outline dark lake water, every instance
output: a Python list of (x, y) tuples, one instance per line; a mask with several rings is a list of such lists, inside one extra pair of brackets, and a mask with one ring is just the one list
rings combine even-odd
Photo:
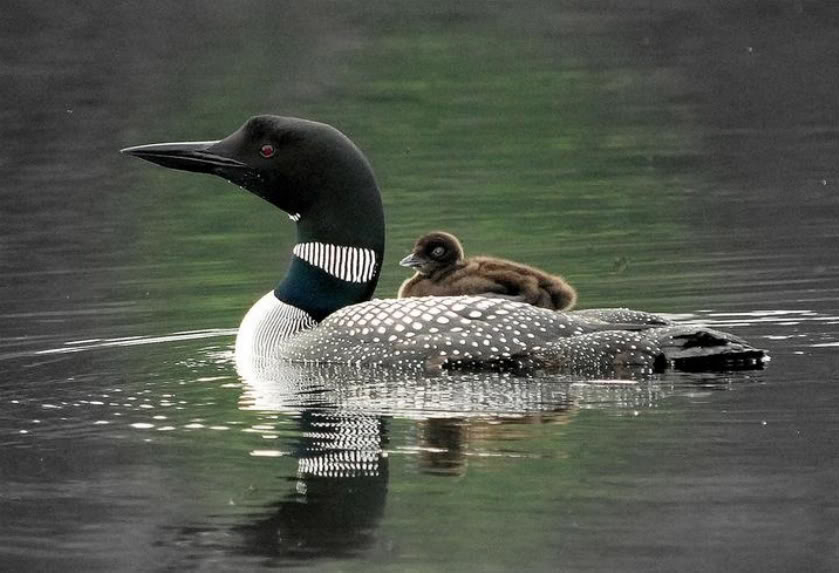
[[(0, 18), (0, 563), (3, 571), (241, 571), (281, 568), (324, 571), (836, 571), (839, 560), (839, 9), (829, 1), (568, 1), (560, 2), (306, 2), (5, 3)], [(273, 384), (250, 383), (237, 373), (231, 349), (240, 317), (284, 274), (294, 230), (283, 213), (217, 179), (157, 169), (116, 153), (128, 144), (221, 138), (257, 112), (301, 116), (335, 124), (358, 143), (375, 167), (386, 206), (388, 250), (377, 297), (393, 296), (406, 273), (397, 263), (424, 230), (447, 229), (460, 235), (468, 252), (501, 255), (562, 273), (580, 292), (579, 307), (629, 306), (716, 325), (771, 351), (772, 361), (764, 371), (709, 375), (665, 374), (638, 381), (474, 376), (427, 378), (313, 368), (296, 370)]]

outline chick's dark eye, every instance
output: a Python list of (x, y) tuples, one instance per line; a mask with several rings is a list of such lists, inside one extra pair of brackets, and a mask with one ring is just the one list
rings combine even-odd
[(269, 158), (273, 156), (275, 152), (274, 146), (270, 144), (265, 144), (260, 147), (259, 152), (261, 156), (265, 158)]
[(445, 249), (441, 246), (437, 246), (439, 247), (434, 248), (431, 253), (433, 257), (440, 257), (445, 253)]

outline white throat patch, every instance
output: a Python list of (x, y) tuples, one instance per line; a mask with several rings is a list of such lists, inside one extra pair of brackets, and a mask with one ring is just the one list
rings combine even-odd
[(375, 253), (372, 249), (343, 246), (314, 242), (296, 244), (293, 250), (294, 255), (312, 265), (317, 267), (331, 275), (348, 282), (364, 283), (373, 279), (376, 263)]

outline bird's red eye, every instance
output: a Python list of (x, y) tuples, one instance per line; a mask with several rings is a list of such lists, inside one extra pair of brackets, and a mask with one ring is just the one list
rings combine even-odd
[(275, 152), (274, 146), (270, 144), (265, 144), (260, 147), (259, 152), (261, 156), (265, 158), (269, 158), (273, 156)]

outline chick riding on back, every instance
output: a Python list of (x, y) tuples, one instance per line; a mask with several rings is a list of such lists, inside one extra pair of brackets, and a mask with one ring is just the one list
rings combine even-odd
[(402, 283), (397, 297), (476, 295), (506, 298), (553, 310), (570, 310), (574, 306), (577, 296), (576, 291), (561, 277), (524, 264), (495, 257), (481, 256), (466, 258), (461, 243), (455, 235), (441, 231), (435, 231), (422, 236), (417, 240), (411, 253), (400, 261), (400, 265), (416, 269), (416, 275)]

